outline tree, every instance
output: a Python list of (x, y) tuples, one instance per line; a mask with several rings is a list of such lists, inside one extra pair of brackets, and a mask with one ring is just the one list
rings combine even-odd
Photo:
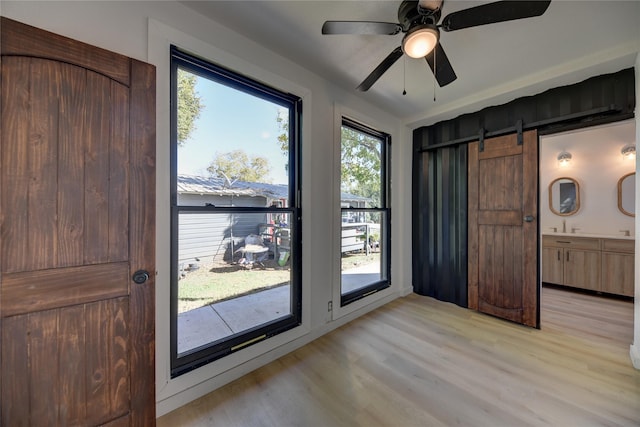
[(278, 109), (276, 120), (280, 134), (277, 137), (278, 142), (283, 155), (288, 156), (289, 148), (289, 123), (288, 110), (283, 108)]
[(224, 153), (217, 153), (207, 169), (208, 173), (248, 182), (253, 182), (270, 183), (268, 177), (271, 169), (267, 157), (257, 156), (250, 156), (241, 149), (236, 150)]
[(195, 89), (196, 80), (196, 76), (178, 68), (178, 97), (177, 140), (178, 146), (183, 146), (196, 128), (196, 121), (199, 117), (204, 105), (201, 98)]
[(372, 206), (380, 206), (381, 181), (381, 141), (378, 139), (348, 127), (342, 125), (341, 136), (341, 190), (357, 195), (370, 198)]
[[(346, 126), (342, 126), (341, 133), (341, 191), (347, 192), (371, 199), (371, 206), (380, 206), (381, 180), (381, 140)], [(278, 140), (280, 148), (284, 155), (288, 155), (289, 143), (289, 124), (286, 110), (280, 110), (276, 118), (279, 130)]]
[[(289, 119), (288, 115), (289, 111), (286, 109), (282, 108), (278, 110), (276, 120), (280, 134), (277, 136), (277, 140), (280, 146), (281, 153), (288, 158), (289, 154)], [(288, 161), (285, 165), (285, 169), (288, 175), (289, 170), (289, 166)]]

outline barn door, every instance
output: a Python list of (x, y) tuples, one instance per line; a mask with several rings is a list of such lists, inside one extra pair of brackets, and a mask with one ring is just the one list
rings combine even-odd
[(533, 327), (538, 326), (537, 240), (538, 236), (537, 227), (537, 134), (535, 130), (523, 133), (520, 138), (514, 134), (484, 140), (481, 148), (479, 141), (469, 145), (468, 201), (469, 205), (468, 265), (469, 283), (468, 292), (469, 308)]
[[(155, 179), (155, 71), (152, 66), (3, 18), (1, 22), (0, 216), (1, 426), (92, 425), (151, 425), (155, 423), (154, 345)], [(136, 284), (131, 277), (140, 269), (150, 273), (138, 273)]]

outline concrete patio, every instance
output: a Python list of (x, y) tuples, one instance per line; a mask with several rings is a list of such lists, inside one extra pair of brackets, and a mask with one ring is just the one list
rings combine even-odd
[[(291, 302), (289, 285), (283, 285), (277, 287), (205, 306), (179, 314), (178, 319), (178, 354), (183, 353), (261, 324), (277, 319), (290, 313)], [(342, 294), (365, 286), (380, 279), (379, 266), (376, 262), (348, 270), (342, 273)]]

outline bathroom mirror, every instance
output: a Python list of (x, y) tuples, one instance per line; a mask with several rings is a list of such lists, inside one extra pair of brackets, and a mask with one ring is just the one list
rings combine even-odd
[(624, 214), (630, 216), (635, 217), (635, 172), (633, 172), (622, 176), (618, 182), (618, 209)]
[(580, 207), (580, 196), (579, 185), (577, 181), (568, 177), (560, 177), (551, 182), (549, 186), (549, 205), (550, 209), (554, 214), (562, 216), (568, 216), (577, 213)]

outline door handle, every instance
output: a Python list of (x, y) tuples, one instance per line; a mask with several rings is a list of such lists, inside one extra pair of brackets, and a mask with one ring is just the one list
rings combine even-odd
[(138, 270), (133, 274), (132, 279), (136, 284), (142, 284), (146, 282), (149, 278), (149, 273), (145, 270)]
[(530, 215), (528, 215), (523, 218), (523, 220), (526, 222), (533, 222), (534, 220), (534, 216)]

